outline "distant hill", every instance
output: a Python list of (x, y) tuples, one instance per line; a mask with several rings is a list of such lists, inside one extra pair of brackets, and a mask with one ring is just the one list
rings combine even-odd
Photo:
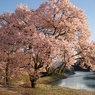
[(81, 64), (76, 64), (72, 67), (74, 67), (74, 71), (90, 71), (90, 67), (88, 67), (85, 65), (87, 68), (88, 69), (84, 69), (78, 65), (80, 65)]
[[(91, 69), (85, 65), (85, 67), (87, 67), (87, 69), (82, 69), (84, 68), (80, 67), (80, 63), (77, 63), (71, 67), (75, 68), (74, 69), (74, 71), (91, 71), (89, 70)], [(57, 60), (57, 62), (56, 60), (52, 66), (54, 68), (55, 68), (61, 65), (62, 63), (62, 61), (61, 60)]]

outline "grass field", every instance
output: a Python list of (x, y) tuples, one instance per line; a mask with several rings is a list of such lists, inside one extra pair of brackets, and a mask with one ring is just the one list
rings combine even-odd
[(86, 91), (82, 90), (78, 90), (66, 88), (64, 88), (56, 86), (52, 86), (44, 84), (39, 84), (35, 87), (37, 88), (24, 88), (20, 87), (6, 88), (0, 88), (0, 95), (95, 95), (95, 92)]
[(27, 88), (23, 87), (18, 86), (20, 87), (9, 87), (5, 88), (2, 86), (0, 86), (0, 95), (95, 95), (95, 92), (93, 92), (82, 90), (78, 90), (66, 88), (55, 86), (48, 85), (48, 83), (52, 82), (53, 81), (60, 79), (58, 78), (63, 78), (61, 76), (57, 77), (57, 76), (50, 77), (52, 76), (47, 76), (49, 77), (44, 77), (39, 79), (37, 82), (37, 84), (35, 88), (33, 88), (25, 87)]

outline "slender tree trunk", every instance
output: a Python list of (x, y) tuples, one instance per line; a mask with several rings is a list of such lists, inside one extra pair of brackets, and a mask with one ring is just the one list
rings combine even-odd
[(4, 87), (7, 87), (6, 78), (6, 76), (4, 76)]
[(9, 60), (9, 55), (8, 53), (7, 63), (6, 64), (5, 73), (4, 82), (4, 86), (7, 87), (8, 83), (9, 79), (8, 81), (8, 76), (9, 66), (10, 58)]
[(7, 87), (8, 83), (8, 73), (9, 63), (6, 64), (5, 73), (4, 82), (4, 86)]
[(8, 83), (8, 77), (6, 75), (4, 78), (4, 87), (7, 87)]

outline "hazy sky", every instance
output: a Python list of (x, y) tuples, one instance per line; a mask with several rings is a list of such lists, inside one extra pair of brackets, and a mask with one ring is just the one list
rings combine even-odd
[[(80, 8), (84, 10), (86, 15), (88, 19), (90, 30), (92, 31), (91, 40), (95, 40), (95, 0), (70, 0), (73, 4)], [(30, 8), (31, 8), (35, 9), (39, 7), (41, 3), (47, 1), (45, 0), (0, 0), (0, 14), (2, 14), (4, 12), (13, 12), (17, 6), (18, 5), (21, 3), (25, 4), (26, 5)]]

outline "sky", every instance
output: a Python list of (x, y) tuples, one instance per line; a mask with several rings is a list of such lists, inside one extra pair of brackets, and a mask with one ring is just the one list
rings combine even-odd
[[(85, 14), (88, 19), (89, 26), (92, 33), (91, 38), (90, 36), (90, 40), (95, 40), (95, 0), (70, 0), (71, 2), (72, 4), (73, 2), (73, 6), (74, 5), (85, 11)], [(46, 1), (47, 0), (0, 0), (0, 14), (1, 14), (5, 12), (13, 12), (16, 8), (17, 6), (21, 4), (21, 3), (26, 5), (30, 8), (37, 9), (40, 5), (42, 3)]]

